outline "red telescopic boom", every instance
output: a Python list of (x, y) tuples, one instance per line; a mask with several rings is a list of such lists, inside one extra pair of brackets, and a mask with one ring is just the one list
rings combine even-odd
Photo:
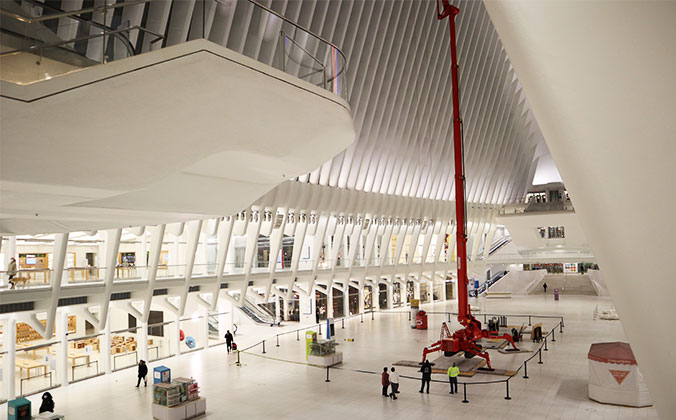
[(462, 129), (461, 130), (462, 121), (460, 117), (458, 69), (457, 52), (455, 28), (455, 17), (461, 11), (446, 0), (441, 0), (443, 11), (439, 7), (439, 0), (437, 0), (437, 16), (440, 21), (449, 17), (451, 44), (451, 67), (452, 89), (453, 119), (453, 131), (455, 175), (457, 255), (456, 260), (457, 264), (458, 298), (458, 318), (461, 324), (465, 325), (467, 318), (472, 316), (468, 301), (467, 287), (468, 283), (467, 268), (467, 246), (465, 204), (465, 186)]
[(466, 229), (464, 163), (463, 154), (462, 121), (460, 116), (458, 68), (455, 26), (455, 16), (459, 14), (460, 10), (449, 3), (449, 0), (437, 0), (437, 17), (439, 21), (449, 17), (451, 44), (451, 67), (452, 89), (453, 119), (453, 131), (455, 176), (457, 251), (458, 311), (458, 321), (464, 327), (450, 335), (446, 323), (442, 324), (442, 332), (440, 340), (423, 350), (423, 362), (426, 358), (427, 354), (442, 350), (447, 355), (463, 352), (466, 357), (480, 356), (486, 360), (488, 369), (492, 369), (488, 353), (476, 342), (483, 338), (502, 338), (509, 341), (515, 350), (516, 348), (513, 338), (508, 334), (501, 335), (495, 331), (482, 330), (480, 322), (472, 316), (468, 300), (467, 242)]

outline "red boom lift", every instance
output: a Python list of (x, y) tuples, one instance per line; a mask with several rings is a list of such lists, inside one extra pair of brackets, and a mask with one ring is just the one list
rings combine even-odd
[[(460, 117), (459, 103), (458, 68), (456, 45), (455, 16), (461, 11), (456, 7), (450, 4), (449, 0), (437, 0), (437, 17), (439, 21), (449, 17), (451, 44), (451, 65), (453, 116), (453, 131), (455, 174), (457, 245), (458, 321), (464, 328), (458, 330), (451, 334), (446, 324), (442, 324), (440, 340), (423, 350), (423, 363), (428, 354), (442, 350), (447, 357), (462, 351), (468, 359), (478, 355), (486, 360), (487, 368), (492, 370), (489, 354), (481, 348), (477, 341), (483, 338), (502, 338), (509, 341), (515, 350), (517, 348), (512, 337), (508, 334), (499, 335), (496, 331), (490, 331), (481, 328), (481, 323), (471, 313), (468, 301), (467, 253), (466, 248), (467, 244), (465, 210), (465, 199), (464, 192), (465, 186), (462, 130), (462, 121)], [(440, 1), (443, 10), (440, 10)]]

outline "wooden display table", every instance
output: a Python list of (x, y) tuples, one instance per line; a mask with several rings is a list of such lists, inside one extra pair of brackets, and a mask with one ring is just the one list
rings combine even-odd
[(90, 355), (88, 354), (71, 351), (69, 351), (67, 356), (74, 366), (76, 365), (76, 360), (81, 358), (85, 358), (87, 366), (91, 365), (90, 364)]
[(176, 406), (170, 407), (154, 404), (152, 406), (152, 415), (155, 420), (184, 420), (193, 418), (203, 414), (206, 412), (206, 399), (201, 397), (195, 400), (185, 402)]
[(33, 360), (20, 358), (22, 359), (16, 359), (15, 363), (17, 367), (21, 369), (21, 371), (26, 370), (27, 378), (31, 378), (30, 373), (30, 369), (37, 369), (42, 368), (45, 375), (46, 373), (47, 364)]

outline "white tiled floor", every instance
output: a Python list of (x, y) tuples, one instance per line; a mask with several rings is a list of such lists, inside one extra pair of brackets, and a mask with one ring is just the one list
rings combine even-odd
[[(407, 314), (376, 314), (373, 322), (368, 314), (362, 324), (358, 318), (345, 321), (345, 329), (338, 323), (337, 336), (345, 361), (341, 370), (331, 370), (331, 383), (324, 383), (326, 371), (296, 363), (304, 361), (304, 345), (302, 332), (297, 342), (295, 333), (280, 337), (280, 347), (276, 347), (274, 336), (280, 329), (265, 327), (242, 329), (237, 339), (241, 349), (263, 337), (273, 337), (266, 344), (266, 354), (262, 357), (260, 346), (242, 355), (243, 367), (235, 367), (235, 355), (226, 355), (224, 345), (162, 361), (171, 368), (173, 376), (192, 376), (198, 380), (203, 394), (207, 399), (207, 419), (265, 419), (270, 418), (321, 419), (447, 419), (456, 415), (472, 419), (616, 419), (658, 418), (654, 408), (637, 409), (599, 404), (588, 399), (586, 385), (588, 370), (586, 355), (591, 342), (626, 339), (619, 321), (592, 321), (592, 313), (596, 304), (608, 304), (608, 300), (584, 296), (563, 296), (560, 302), (551, 301), (551, 296), (530, 296), (501, 300), (491, 300), (480, 303), (485, 311), (512, 314), (526, 313), (564, 316), (566, 326), (564, 335), (556, 334), (557, 342), (548, 344), (550, 351), (543, 353), (544, 365), (537, 365), (537, 357), (528, 366), (529, 380), (516, 376), (510, 382), (511, 401), (505, 400), (505, 384), (468, 386), (468, 404), (462, 404), (459, 396), (449, 395), (446, 383), (433, 383), (430, 394), (418, 394), (418, 380), (402, 379), (400, 399), (395, 402), (380, 396), (379, 375), (355, 372), (362, 369), (376, 372), (398, 360), (419, 360), (423, 347), (437, 340), (443, 315), (430, 316), (430, 329), (426, 331), (410, 330)], [(52, 390), (58, 410), (69, 420), (150, 419), (151, 387), (135, 389), (135, 370), (130, 369)], [(499, 356), (493, 352), (495, 368), (515, 369), (526, 355)], [(431, 311), (453, 310), (451, 303), (426, 307)], [(413, 369), (399, 368), (401, 375), (416, 375)], [(478, 375), (473, 380), (494, 380), (496, 376)], [(5, 416), (7, 406), (1, 406), (0, 411)], [(37, 405), (39, 395), (30, 398)], [(354, 338), (355, 342), (346, 342), (344, 338)]]

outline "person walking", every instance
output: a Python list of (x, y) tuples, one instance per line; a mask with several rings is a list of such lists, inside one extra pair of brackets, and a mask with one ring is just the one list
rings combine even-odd
[(422, 377), (420, 393), (423, 393), (423, 389), (425, 388), (425, 385), (427, 385), (427, 389), (426, 392), (429, 393), (429, 385), (430, 387), (432, 369), (431, 365), (429, 361), (430, 360), (426, 360), (421, 367), (420, 372), (422, 372)]
[(389, 380), (391, 387), (391, 391), (389, 395), (393, 400), (396, 400), (397, 398), (396, 394), (400, 392), (398, 391), (399, 383), (399, 377), (397, 373), (395, 372), (395, 368), (391, 366), (391, 371), (389, 375)]
[(142, 378), (144, 382), (144, 386), (148, 387), (147, 386), (147, 378), (148, 368), (144, 360), (140, 360), (138, 366), (138, 379), (136, 387), (139, 387)]
[(386, 397), (390, 396), (388, 394), (388, 388), (390, 384), (388, 372), (388, 368), (386, 367), (385, 366), (383, 372), (381, 376), (382, 392), (382, 396)]
[(15, 282), (11, 280), (17, 275), (17, 266), (16, 261), (14, 257), (11, 257), (7, 268), (8, 280), (10, 284), (10, 289), (14, 289), (15, 285)]
[(447, 374), (449, 378), (450, 390), (449, 394), (453, 394), (458, 392), (458, 383), (457, 379), (460, 373), (460, 369), (456, 366), (456, 363), (453, 363), (451, 367), (448, 368)]
[(233, 336), (229, 330), (227, 330), (225, 335), (224, 337), (226, 340), (226, 345), (228, 354), (229, 353), (233, 350), (232, 348), (233, 338), (234, 340)]
[(546, 282), (543, 283), (544, 294), (546, 294), (547, 288), (548, 287)]

